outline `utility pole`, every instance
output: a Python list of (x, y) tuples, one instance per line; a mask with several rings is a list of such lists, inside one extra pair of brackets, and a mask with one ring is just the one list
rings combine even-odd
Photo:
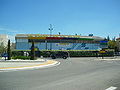
[[(51, 23), (50, 26), (48, 30), (50, 30), (50, 38), (52, 35), (52, 31), (53, 29)], [(50, 42), (50, 50), (52, 50), (52, 42)]]
[(59, 35), (62, 35), (60, 34), (62, 33), (58, 32)]

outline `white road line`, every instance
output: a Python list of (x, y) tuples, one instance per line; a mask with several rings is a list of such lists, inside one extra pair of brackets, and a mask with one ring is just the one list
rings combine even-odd
[(110, 86), (112, 87), (110, 87), (104, 90), (114, 90), (118, 88), (116, 87)]
[(25, 69), (33, 69), (44, 68), (56, 66), (60, 64), (61, 63), (57, 61), (51, 64), (39, 66), (27, 67), (16, 68), (6, 69), (1, 69), (0, 72), (9, 71), (10, 70), (11, 71), (15, 71)]

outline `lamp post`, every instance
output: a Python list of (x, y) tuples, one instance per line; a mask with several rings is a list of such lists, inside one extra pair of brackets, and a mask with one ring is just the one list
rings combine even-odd
[[(51, 23), (50, 26), (48, 30), (50, 30), (50, 38), (52, 35), (52, 31), (53, 29)], [(50, 42), (50, 50), (52, 50), (52, 42)]]
[(62, 33), (58, 32), (59, 35), (62, 35), (60, 34)]

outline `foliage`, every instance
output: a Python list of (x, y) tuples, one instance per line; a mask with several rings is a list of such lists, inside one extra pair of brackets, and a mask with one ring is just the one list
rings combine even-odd
[(110, 37), (108, 35), (107, 37), (107, 41), (110, 41)]
[(111, 39), (108, 43), (108, 48), (112, 49), (116, 49), (114, 48), (118, 45), (116, 45), (116, 41), (114, 41), (112, 40), (111, 42)]
[(15, 43), (11, 43), (11, 50), (15, 50)]
[(5, 53), (7, 49), (2, 42), (0, 45), (0, 54)]
[(12, 56), (24, 56), (24, 52), (22, 51), (12, 51)]
[(35, 60), (35, 49), (34, 42), (32, 42), (31, 51), (31, 58), (29, 59), (34, 60)]
[(8, 46), (7, 50), (8, 56), (8, 60), (11, 60), (11, 53), (10, 44), (10, 40), (8, 40)]
[[(102, 55), (103, 54), (100, 54), (98, 50), (42, 50), (41, 52), (40, 50), (38, 54), (36, 54), (38, 52), (35, 52), (36, 56), (37, 57), (43, 56), (44, 57), (51, 57), (49, 56), (53, 53), (56, 53), (60, 51), (65, 51), (69, 53), (70, 55), (70, 57), (101, 57)], [(114, 50), (113, 49), (111, 50), (112, 49), (107, 49), (105, 54), (103, 55), (105, 56), (114, 56)], [(12, 52), (14, 56), (15, 57), (23, 55), (22, 56), (24, 55), (22, 53), (25, 51), (14, 51)], [(27, 52), (30, 53), (30, 51)], [(29, 56), (27, 57), (32, 57), (30, 56)], [(16, 53), (16, 54), (15, 55), (15, 53)]]
[[(100, 56), (102, 55), (98, 53), (100, 52), (96, 50), (92, 51), (78, 50), (67, 50), (69, 51), (65, 50), (66, 51), (70, 54), (70, 57), (93, 57)], [(59, 51), (60, 50), (56, 50), (52, 51), (42, 51), (41, 50), (40, 55), (44, 57), (49, 57), (51, 53), (55, 53)], [(114, 54), (114, 50), (107, 50), (106, 54), (103, 55), (105, 56), (113, 56)]]

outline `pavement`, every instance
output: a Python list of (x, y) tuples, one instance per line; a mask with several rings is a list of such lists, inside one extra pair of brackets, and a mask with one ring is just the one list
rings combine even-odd
[(60, 62), (52, 60), (43, 59), (31, 60), (22, 60), (18, 59), (20, 60), (0, 60), (0, 71), (10, 70), (14, 70), (27, 69), (39, 68), (43, 68), (52, 66), (56, 66), (56, 65), (60, 64)]
[(120, 56), (115, 56), (113, 57), (102, 57), (104, 58), (100, 57), (93, 59), (96, 60), (101, 60), (110, 61), (114, 60), (112, 61), (119, 60), (120, 60)]
[[(109, 61), (93, 60), (97, 57), (84, 57), (78, 58), (72, 57), (68, 59), (54, 59), (60, 62), (60, 65), (56, 66), (56, 67), (40, 69), (29, 70), (11, 71), (6, 71), (0, 72), (0, 90), (120, 90), (120, 59), (118, 62), (117, 60), (113, 61)], [(98, 60), (100, 58), (99, 56)], [(47, 59), (50, 60), (50, 59), (51, 58)]]
[[(0, 71), (10, 70), (14, 70), (27, 69), (39, 68), (43, 68), (53, 66), (59, 65), (61, 63), (58, 61), (56, 61), (48, 59), (38, 58), (40, 59), (34, 60), (19, 60), (21, 59), (13, 60), (7, 60), (1, 59), (0, 62)], [(120, 56), (116, 56), (114, 57), (104, 57), (102, 60), (102, 57), (89, 57), (90, 60), (94, 60), (105, 61), (111, 61), (120, 60)], [(82, 57), (78, 59), (84, 59), (84, 60), (89, 58), (86, 57)]]

